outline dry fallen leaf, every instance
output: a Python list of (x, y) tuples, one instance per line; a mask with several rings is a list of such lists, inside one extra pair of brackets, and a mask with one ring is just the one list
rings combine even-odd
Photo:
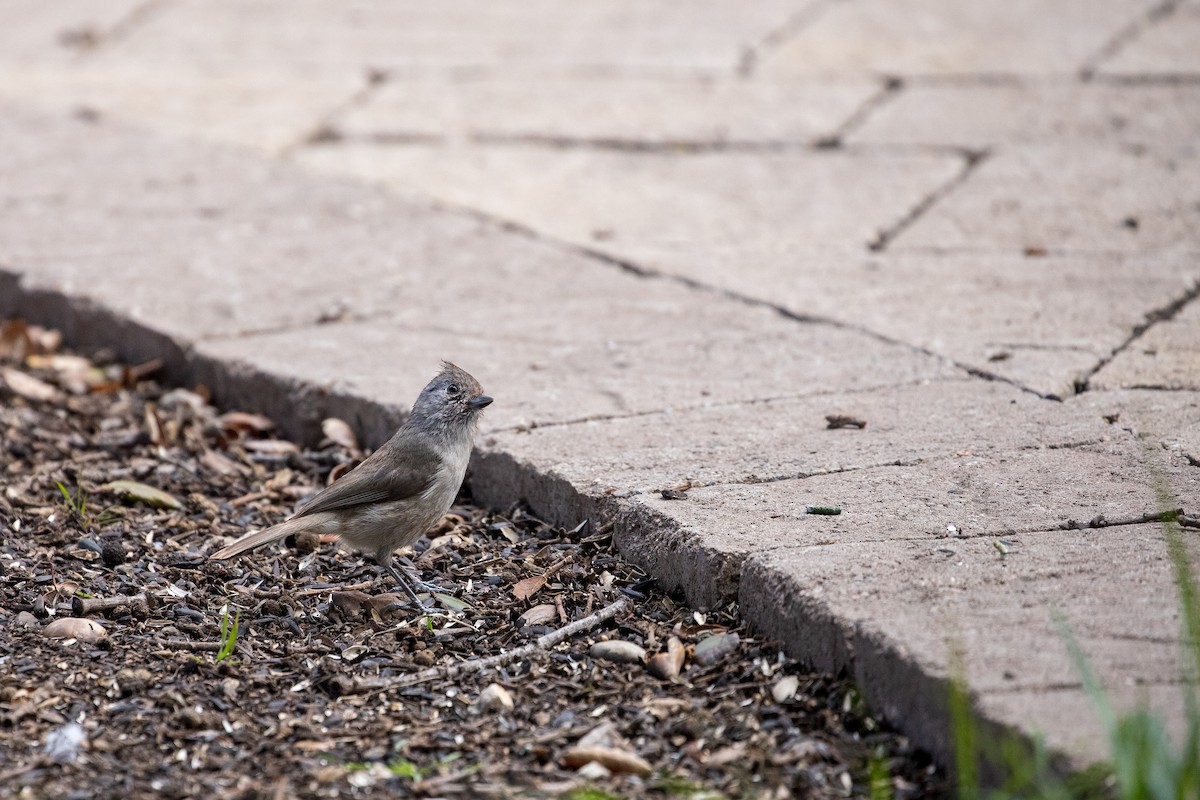
[(227, 457), (216, 451), (206, 449), (199, 458), (201, 464), (220, 475), (226, 476), (238, 474), (245, 476), (250, 475), (252, 471), (244, 465)]
[(551, 623), (557, 618), (557, 612), (556, 607), (552, 604), (540, 604), (529, 609), (519, 618), (521, 626), (544, 625)]
[(338, 418), (331, 417), (323, 420), (321, 424), (323, 435), (336, 444), (349, 450), (356, 451), (358, 448), (356, 436), (350, 426), (344, 421)]
[(218, 423), (223, 430), (229, 433), (241, 434), (246, 432), (263, 433), (274, 429), (274, 423), (268, 418), (260, 414), (233, 411), (221, 415), (218, 419)]
[(183, 507), (179, 500), (170, 494), (154, 487), (136, 481), (118, 480), (99, 487), (99, 491), (106, 491), (116, 493), (126, 499), (156, 508), (180, 509)]
[(265, 439), (261, 440), (248, 440), (242, 443), (246, 450), (266, 455), (281, 457), (300, 452), (299, 447), (290, 441), (275, 439)]
[(686, 649), (680, 640), (672, 635), (667, 644), (667, 651), (653, 656), (647, 664), (647, 669), (657, 677), (666, 680), (677, 678), (685, 661)]
[(517, 600), (525, 600), (532, 596), (545, 585), (547, 579), (543, 576), (534, 576), (518, 581), (513, 587), (513, 593)]
[(633, 753), (609, 747), (572, 747), (563, 752), (560, 759), (565, 766), (577, 769), (591, 762), (599, 763), (614, 773), (636, 774), (644, 777), (651, 774), (652, 768), (648, 761)]
[(46, 625), (42, 632), (45, 637), (53, 639), (75, 639), (79, 641), (94, 644), (106, 638), (107, 632), (101, 623), (88, 619), (67, 617), (54, 620)]
[(19, 363), (25, 359), (30, 352), (31, 346), (26, 324), (21, 320), (7, 320), (0, 327), (0, 359), (10, 359), (15, 362)]
[(5, 368), (2, 374), (4, 381), (12, 392), (29, 400), (41, 402), (53, 402), (62, 399), (62, 394), (58, 389), (34, 377), (14, 368)]

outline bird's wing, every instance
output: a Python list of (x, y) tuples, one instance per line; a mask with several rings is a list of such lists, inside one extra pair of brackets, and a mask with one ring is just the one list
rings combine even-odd
[(298, 509), (295, 518), (321, 512), (342, 510), (371, 503), (402, 500), (419, 495), (432, 483), (441, 459), (433, 449), (421, 442), (410, 440), (401, 443), (389, 442), (339, 480), (319, 493)]

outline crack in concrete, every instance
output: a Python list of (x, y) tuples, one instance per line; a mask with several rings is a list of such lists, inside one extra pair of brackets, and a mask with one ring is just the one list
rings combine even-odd
[(387, 75), (385, 71), (368, 68), (364, 76), (364, 83), (347, 98), (319, 117), (317, 121), (309, 132), (281, 148), (276, 156), (283, 160), (290, 160), (297, 150), (302, 147), (342, 140), (342, 134), (336, 129), (335, 120), (345, 113), (366, 103), (387, 79)]
[(166, 0), (147, 0), (132, 9), (124, 16), (115, 22), (109, 30), (97, 36), (95, 40), (80, 46), (74, 60), (78, 62), (86, 60), (99, 51), (125, 39), (166, 6)]
[(1092, 80), (1103, 63), (1114, 57), (1152, 25), (1172, 14), (1180, 4), (1180, 0), (1163, 0), (1165, 1), (1142, 12), (1116, 32), (1091, 56), (1085, 60), (1079, 72), (1080, 79), (1086, 81)]
[(1092, 81), (1096, 83), (1104, 83), (1116, 86), (1132, 87), (1147, 86), (1185, 86), (1190, 87), (1200, 85), (1200, 74), (1194, 73), (1160, 73), (1152, 75), (1109, 75), (1105, 74), (1097, 75)]
[(736, 73), (741, 78), (752, 78), (764, 55), (775, 49), (816, 21), (837, 3), (845, 0), (819, 0), (792, 14), (778, 26), (770, 31), (756, 44), (746, 46), (739, 61)]
[(904, 86), (904, 80), (896, 76), (886, 76), (878, 91), (870, 96), (851, 113), (829, 136), (817, 141), (817, 146), (833, 149), (842, 149), (845, 137), (859, 128), (880, 108), (896, 100)]
[(779, 154), (835, 150), (850, 154), (886, 154), (971, 157), (977, 153), (957, 145), (930, 143), (859, 143), (847, 145), (840, 141), (843, 126), (858, 122), (857, 113), (873, 102), (883, 102), (894, 92), (886, 86), (870, 98), (830, 135), (796, 140), (716, 138), (681, 139), (643, 139), (617, 136), (595, 137), (525, 133), (493, 133), (478, 131), (456, 136), (410, 131), (383, 131), (347, 134), (331, 123), (321, 126), (305, 140), (298, 142), (289, 153), (300, 147), (318, 147), (349, 143), (357, 143), (383, 147), (417, 146), (447, 148), (462, 146), (526, 148), (541, 148), (555, 150), (584, 150), (679, 157), (714, 153)]
[(943, 199), (964, 183), (990, 154), (989, 150), (974, 150), (966, 149), (960, 151), (964, 161), (959, 173), (941, 186), (936, 188), (923, 198), (891, 227), (879, 232), (873, 240), (867, 243), (868, 250), (872, 252), (882, 252), (899, 235), (913, 224), (939, 201)]
[(833, 389), (759, 397), (741, 398), (712, 402), (701, 402), (683, 405), (634, 411), (626, 413), (597, 414), (563, 420), (535, 421), (480, 431), (484, 435), (493, 435), (509, 433), (529, 433), (533, 430), (648, 417), (707, 410), (717, 410), (781, 402), (796, 401), (847, 394), (858, 396), (933, 383), (951, 383), (957, 380), (952, 375), (940, 378), (917, 378), (907, 381), (880, 384), (849, 390)]
[[(1062, 401), (1057, 395), (1044, 393), (1008, 377), (950, 357), (927, 348), (898, 339), (862, 326), (823, 316), (803, 314), (772, 302), (719, 287), (682, 275), (667, 273), (645, 267), (635, 262), (594, 247), (551, 236), (526, 224), (494, 215), (472, 207), (450, 202), (438, 202), (439, 208), (462, 214), (499, 230), (523, 236), (531, 240), (595, 260), (623, 270), (639, 278), (669, 281), (692, 289), (755, 307), (768, 308), (790, 320), (801, 323), (822, 325), (863, 335), (878, 341), (930, 357), (951, 365), (975, 378), (1008, 384), (1021, 391), (1048, 401)], [(955, 180), (960, 181), (966, 178), (965, 173)], [(944, 189), (952, 188), (949, 183)]]
[(1147, 313), (1142, 322), (1136, 325), (1126, 339), (1109, 354), (1101, 359), (1083, 375), (1076, 379), (1075, 386), (1076, 395), (1090, 391), (1090, 381), (1101, 370), (1128, 349), (1157, 324), (1169, 321), (1179, 314), (1186, 306), (1200, 297), (1200, 280), (1197, 280), (1179, 296), (1162, 306)]

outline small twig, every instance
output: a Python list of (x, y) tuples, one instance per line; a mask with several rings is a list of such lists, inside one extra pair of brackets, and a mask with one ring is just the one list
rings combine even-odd
[(308, 588), (296, 591), (292, 593), (292, 597), (305, 597), (333, 592), (360, 591), (370, 588), (375, 585), (375, 581), (366, 581), (354, 584), (349, 584), (337, 587), (315, 588)]
[(565, 624), (569, 621), (564, 607), (564, 605), (561, 593), (554, 596), (554, 603), (561, 622)]
[(124, 606), (135, 607), (148, 614), (152, 600), (145, 592), (134, 596), (118, 595), (106, 598), (83, 598), (78, 596), (72, 597), (72, 612), (74, 616), (81, 617), (93, 613), (101, 612)]
[(1183, 515), (1183, 509), (1176, 509), (1168, 511), (1148, 513), (1137, 516), (1109, 519), (1100, 514), (1088, 522), (1082, 522), (1071, 520), (1061, 523), (1056, 527), (1066, 530), (1075, 530), (1141, 524), (1175, 520), (1186, 526), (1186, 519)]
[(190, 640), (170, 638), (170, 639), (161, 640), (157, 643), (166, 648), (192, 651), (209, 652), (219, 652), (223, 645), (219, 642), (198, 642)]
[(401, 688), (436, 679), (448, 679), (505, 665), (525, 658), (539, 651), (551, 648), (575, 635), (593, 628), (628, 608), (628, 599), (622, 598), (590, 615), (540, 637), (532, 643), (493, 656), (431, 667), (412, 674), (390, 677), (370, 677), (358, 678), (339, 688), (343, 694), (375, 692)]
[(262, 492), (252, 492), (230, 501), (229, 505), (234, 508), (240, 507), (249, 503), (268, 498), (269, 494)]
[(573, 556), (566, 556), (553, 563), (544, 570), (541, 576), (547, 580), (557, 572), (564, 566), (573, 562), (574, 558)]

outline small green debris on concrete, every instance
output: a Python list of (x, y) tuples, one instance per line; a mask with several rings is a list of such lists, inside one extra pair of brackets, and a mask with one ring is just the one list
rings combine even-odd
[(816, 505), (805, 505), (805, 512), (808, 514), (823, 515), (839, 515), (842, 513), (842, 509), (836, 506)]

